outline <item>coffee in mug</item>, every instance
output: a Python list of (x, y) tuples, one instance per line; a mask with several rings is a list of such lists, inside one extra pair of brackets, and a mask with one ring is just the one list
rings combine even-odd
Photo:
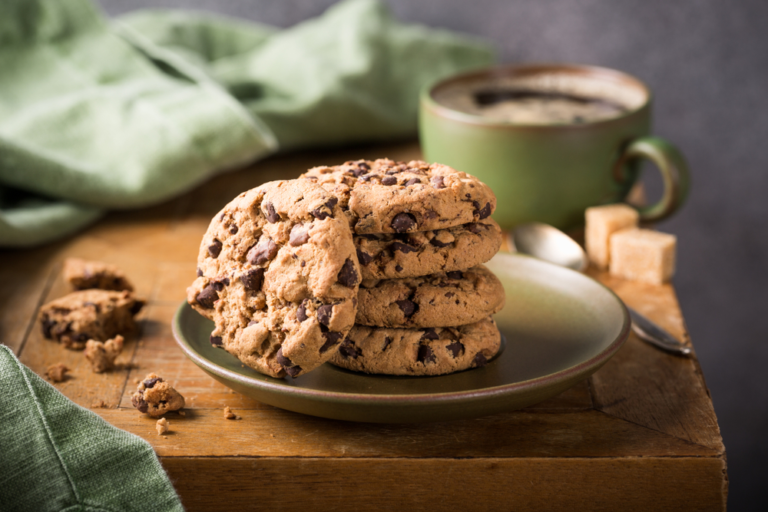
[(425, 89), (422, 94), (420, 113), (420, 135), (425, 159), (442, 163), (477, 176), (493, 188), (499, 200), (495, 217), (506, 229), (523, 222), (540, 221), (568, 230), (583, 223), (584, 210), (590, 206), (622, 201), (636, 180), (639, 158), (649, 158), (657, 164), (665, 180), (665, 194), (660, 202), (642, 210), (642, 218), (647, 221), (658, 220), (672, 214), (683, 201), (687, 190), (687, 166), (678, 151), (666, 141), (650, 135), (650, 92), (642, 82), (621, 72), (602, 68), (566, 65), (530, 65), (498, 68), (453, 77)]

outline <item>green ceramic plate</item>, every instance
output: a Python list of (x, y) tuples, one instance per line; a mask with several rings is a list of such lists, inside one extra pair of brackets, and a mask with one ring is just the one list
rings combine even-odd
[(209, 344), (213, 323), (199, 315), (185, 303), (180, 306), (174, 320), (173, 330), (179, 345), (194, 362), (215, 379), (236, 391), (273, 406), (315, 416), (353, 421), (391, 423), (437, 421), (476, 417), (522, 408), (556, 395), (595, 372), (619, 349), (628, 336), (630, 324), (628, 314), (622, 302), (606, 287), (579, 273), (524, 256), (499, 253), (486, 265), (501, 279), (506, 291), (506, 307), (494, 317), (506, 341), (503, 351), (485, 367), (439, 377), (393, 377), (358, 374), (326, 364), (296, 379), (277, 379), (262, 375), (240, 363), (235, 357)]

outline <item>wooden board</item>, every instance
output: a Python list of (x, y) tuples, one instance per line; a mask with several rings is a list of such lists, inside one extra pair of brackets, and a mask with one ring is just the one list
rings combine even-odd
[[(382, 156), (407, 160), (420, 156), (414, 144), (298, 154), (272, 158), (244, 170), (225, 174), (173, 201), (140, 211), (112, 213), (78, 236), (37, 249), (0, 253), (0, 340), (12, 348), (26, 365), (42, 376), (48, 365), (62, 361), (72, 369), (71, 378), (55, 386), (75, 402), (90, 408), (114, 425), (145, 438), (153, 445), (189, 510), (240, 510), (258, 504), (263, 509), (368, 510), (399, 507), (410, 510), (497, 509), (509, 510), (724, 510), (727, 493), (725, 452), (709, 394), (697, 358), (683, 359), (661, 352), (631, 336), (623, 349), (594, 376), (554, 398), (520, 411), (471, 420), (422, 425), (377, 425), (349, 423), (309, 417), (271, 407), (235, 393), (209, 377), (181, 354), (172, 337), (169, 322), (194, 275), (199, 242), (212, 216), (236, 194), (266, 181), (294, 177), (311, 166)], [(128, 339), (116, 371), (93, 375), (82, 355), (43, 338), (35, 318), (40, 304), (69, 292), (61, 276), (61, 264), (68, 255), (103, 260), (122, 266), (148, 304), (141, 314), (140, 332)], [(623, 300), (690, 343), (673, 287), (627, 282), (593, 271), (591, 275), (613, 289)], [(170, 433), (158, 437), (152, 420), (132, 410), (129, 399), (139, 378), (154, 371), (173, 383), (187, 399), (186, 417), (169, 413)], [(225, 420), (222, 409), (230, 405), (242, 419)]]

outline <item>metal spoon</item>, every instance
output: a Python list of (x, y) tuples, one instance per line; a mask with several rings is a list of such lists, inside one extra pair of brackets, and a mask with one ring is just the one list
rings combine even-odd
[[(510, 243), (518, 252), (581, 272), (587, 268), (588, 264), (585, 252), (580, 245), (563, 232), (552, 226), (540, 223), (529, 223), (516, 226), (510, 234)], [(686, 356), (691, 355), (691, 348), (686, 346), (665, 330), (635, 310), (627, 306), (632, 322), (632, 329), (639, 338), (658, 348), (677, 355)]]

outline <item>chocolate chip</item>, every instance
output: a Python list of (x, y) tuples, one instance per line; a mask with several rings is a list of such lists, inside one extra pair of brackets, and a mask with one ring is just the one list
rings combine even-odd
[(143, 308), (146, 303), (145, 301), (140, 299), (136, 299), (132, 305), (130, 309), (131, 315), (134, 316), (140, 312)]
[(369, 181), (373, 178), (375, 177), (379, 177), (377, 173), (370, 173), (362, 176), (359, 179), (360, 182), (365, 182)]
[(278, 351), (276, 355), (277, 362), (284, 367), (289, 367), (293, 365), (293, 364), (290, 359), (284, 356), (283, 355), (282, 350), (282, 346)]
[(373, 259), (373, 257), (365, 252), (358, 248), (356, 250), (359, 263), (363, 265), (368, 265)]
[(209, 255), (213, 258), (217, 258), (221, 252), (222, 248), (223, 245), (221, 241), (217, 239), (214, 239), (213, 243), (208, 247), (208, 251)]
[(435, 340), (439, 339), (439, 336), (434, 329), (430, 328), (428, 328), (423, 330), (423, 334), (422, 335), (421, 340)]
[(257, 268), (248, 271), (241, 275), (239, 278), (245, 289), (249, 291), (258, 291), (261, 289), (264, 279), (264, 274), (265, 270), (262, 268)]
[(434, 219), (439, 217), (439, 215), (433, 210), (426, 210), (423, 215), (423, 218), (429, 220)]
[(479, 219), (485, 219), (491, 215), (491, 206), (489, 202), (481, 209), (478, 201), (473, 201), (473, 205), (475, 209), (475, 213)]
[(403, 270), (403, 266), (402, 268), (399, 264), (395, 266), (395, 270), (398, 272), (401, 272)]
[(417, 309), (417, 305), (409, 299), (405, 299), (403, 300), (399, 300), (395, 302), (401, 310), (406, 318), (412, 316)]
[(223, 340), (221, 336), (215, 336), (211, 335), (210, 338), (210, 342), (212, 346), (220, 347), (223, 346)]
[(364, 161), (361, 161), (357, 163), (358, 168), (364, 171), (366, 171), (370, 170), (370, 166)]
[(335, 197), (331, 197), (325, 204), (326, 207), (331, 211), (332, 211), (334, 207), (338, 204), (338, 198)]
[(362, 353), (361, 350), (356, 348), (348, 337), (343, 343), (339, 349), (339, 352), (343, 357), (356, 359)]
[(460, 271), (449, 271), (451, 272), (446, 272), (446, 276), (451, 279), (454, 279), (458, 280), (463, 278), (464, 277), (462, 272)]
[(223, 290), (225, 286), (223, 282), (219, 281), (214, 281), (216, 282), (211, 283), (211, 287), (212, 285), (216, 291), (221, 291)]
[(397, 183), (397, 178), (394, 176), (385, 176), (381, 181), (382, 184), (387, 186), (396, 185)]
[(359, 280), (357, 270), (352, 259), (348, 257), (338, 274), (337, 279), (339, 283), (345, 286), (352, 288), (357, 284)]
[(473, 365), (478, 368), (485, 366), (488, 362), (486, 358), (482, 353), (483, 352), (478, 352), (475, 357), (473, 361)]
[(227, 277), (225, 277), (220, 280), (224, 285), (229, 286), (230, 284), (230, 279)]
[(265, 204), (265, 208), (267, 213), (266, 217), (270, 223), (274, 223), (281, 219), (277, 213), (272, 203), (269, 202)]
[(162, 381), (162, 379), (158, 377), (153, 378), (149, 379), (143, 381), (143, 385), (147, 388), (149, 389), (153, 388), (156, 383)]
[(199, 267), (196, 269), (196, 273), (197, 277), (201, 277), (203, 276), (203, 272)]
[(466, 226), (469, 231), (476, 234), (481, 232), (481, 225), (476, 223), (470, 223), (466, 225)]
[(435, 363), (436, 361), (435, 355), (429, 347), (425, 345), (419, 346), (417, 357), (417, 361), (421, 362), (425, 364), (429, 362), (430, 363)]
[(57, 326), (57, 321), (51, 320), (46, 316), (44, 316), (41, 321), (42, 333), (46, 339), (52, 339), (51, 331), (53, 327)]
[(382, 348), (382, 352), (384, 352), (392, 342), (394, 340), (388, 336), (386, 336)]
[(411, 186), (417, 184), (421, 184), (421, 180), (418, 178), (412, 178), (405, 183), (405, 186)]
[(454, 358), (456, 358), (460, 356), (464, 351), (464, 345), (458, 341), (454, 341), (454, 342), (446, 346), (447, 349), (451, 351)]
[(452, 292), (446, 292), (445, 295), (446, 298), (452, 298), (455, 294)]
[(430, 244), (436, 247), (442, 248), (450, 245), (450, 243), (444, 243), (439, 240), (435, 237), (430, 240)]
[(238, 233), (239, 229), (237, 225), (232, 225), (229, 229), (229, 233), (234, 235)]
[(218, 294), (215, 289), (213, 285), (209, 284), (196, 296), (196, 300), (200, 306), (206, 309), (212, 309), (216, 300), (218, 300)]
[(408, 213), (402, 212), (394, 217), (391, 225), (394, 230), (399, 233), (403, 233), (408, 231), (415, 227), (417, 224), (414, 216)]
[(444, 178), (445, 177), (437, 175), (439, 176), (433, 176), (430, 181), (433, 187), (437, 189), (442, 189), (446, 188), (446, 186), (444, 182)]
[(306, 227), (302, 224), (297, 224), (293, 226), (290, 234), (290, 238), (289, 242), (291, 246), (297, 246), (301, 245), (305, 243), (309, 240), (309, 227)]
[(324, 305), (317, 308), (317, 318), (319, 323), (326, 326), (329, 326), (333, 313), (333, 305)]
[(401, 242), (395, 241), (389, 247), (393, 253), (399, 251), (405, 254), (417, 251), (417, 249)]
[(389, 175), (398, 174), (402, 172), (403, 170), (404, 169), (396, 168), (391, 168), (387, 170), (385, 174)]
[(323, 220), (331, 216), (331, 214), (321, 209), (323, 207), (319, 207), (314, 210), (310, 211), (312, 215), (319, 220)]
[(306, 306), (309, 300), (305, 299), (304, 299), (300, 305), (297, 310), (297, 319), (301, 322), (305, 321), (308, 317), (306, 313)]
[(330, 332), (324, 332), (323, 335), (326, 341), (319, 351), (321, 354), (325, 352), (339, 343), (342, 337), (342, 333), (338, 332), (328, 331)]
[(300, 366), (294, 366), (290, 367), (284, 367), (284, 369), (288, 375), (295, 379), (302, 370)]
[(138, 411), (142, 413), (146, 413), (148, 409), (148, 404), (143, 398), (138, 395), (133, 395), (131, 398), (131, 403)]
[(274, 241), (268, 238), (264, 238), (247, 252), (247, 260), (252, 264), (259, 265), (271, 260), (276, 256), (278, 249)]

